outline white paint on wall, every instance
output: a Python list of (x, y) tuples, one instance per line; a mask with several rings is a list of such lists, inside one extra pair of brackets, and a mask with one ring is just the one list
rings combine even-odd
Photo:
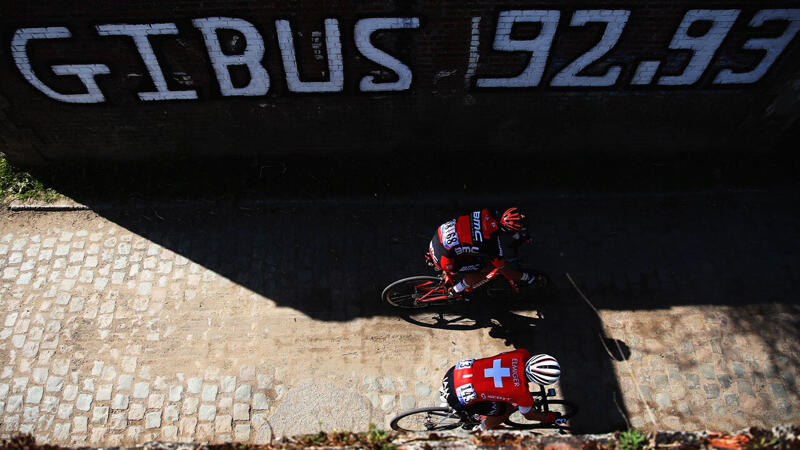
[(479, 58), (480, 30), (480, 25), (481, 17), (477, 16), (472, 18), (471, 27), (471, 34), (467, 69), (465, 75), (465, 87), (470, 88), (472, 78), (475, 76), (477, 69)]
[(660, 64), (660, 61), (643, 61), (639, 63), (630, 83), (631, 85), (647, 85), (651, 83)]
[(325, 57), (322, 52), (322, 45), (323, 47), (322, 38), (322, 33), (319, 31), (313, 31), (311, 35), (312, 43), (312, 47), (315, 60), (322, 61)]
[(362, 19), (357, 22), (354, 30), (357, 49), (368, 59), (395, 72), (399, 80), (392, 82), (376, 82), (374, 76), (370, 75), (364, 76), (360, 81), (359, 86), (360, 90), (366, 92), (389, 91), (400, 91), (409, 89), (412, 81), (412, 72), (407, 66), (394, 57), (374, 46), (371, 41), (372, 34), (378, 30), (393, 29), (411, 29), (420, 27), (419, 18), (414, 17), (410, 18), (372, 18)]
[(597, 45), (579, 57), (551, 79), (551, 86), (611, 86), (615, 84), (621, 71), (621, 66), (610, 66), (604, 75), (592, 76), (579, 76), (578, 73), (608, 53), (617, 43), (630, 16), (630, 10), (579, 10), (574, 13), (570, 26), (583, 26), (590, 22), (605, 22), (606, 26), (603, 35)]
[(766, 52), (757, 66), (750, 71), (738, 73), (728, 69), (722, 70), (714, 80), (714, 84), (735, 84), (754, 83), (760, 80), (792, 40), (800, 29), (800, 9), (769, 9), (759, 11), (754, 15), (749, 24), (752, 27), (759, 27), (768, 21), (787, 21), (788, 23), (782, 34), (774, 38), (757, 38), (751, 39), (744, 43), (743, 48), (750, 50), (765, 50)]
[[(524, 52), (531, 58), (519, 75), (503, 78), (476, 78), (480, 56), (480, 16), (472, 17), (468, 59), (464, 79), (465, 89), (470, 89), (474, 79), (476, 87), (498, 87), (513, 88), (538, 86), (542, 81), (560, 18), (559, 10), (509, 10), (499, 12), (492, 47), (497, 52)], [(266, 48), (262, 37), (253, 24), (239, 18), (209, 17), (196, 19), (191, 22), (203, 35), (211, 64), (216, 74), (220, 93), (224, 96), (260, 96), (268, 93), (271, 78), (262, 63)], [(699, 9), (687, 11), (669, 43), (670, 58), (690, 57), (681, 74), (663, 75), (662, 67), (669, 59), (659, 61), (649, 58), (625, 60), (635, 70), (629, 85), (686, 86), (696, 84), (705, 74), (740, 14), (738, 9), (714, 10)], [(71, 103), (100, 103), (106, 100), (97, 82), (97, 76), (111, 73), (106, 64), (66, 64), (49, 66), (54, 75), (78, 77), (86, 92), (66, 94), (56, 91), (39, 78), (33, 68), (28, 43), (33, 40), (43, 40), (35, 48), (49, 44), (46, 40), (72, 38), (71, 32), (65, 27), (18, 28), (11, 39), (11, 55), (20, 73), (32, 86), (54, 100)], [(313, 57), (319, 61), (327, 60), (327, 70), (322, 70), (323, 81), (302, 81), (294, 41), (295, 34), (301, 38), (304, 33), (293, 33), (289, 20), (276, 20), (276, 31), (288, 87), (291, 92), (344, 92), (344, 66), (340, 25), (336, 18), (324, 19), (324, 31), (313, 31), (310, 35)], [(765, 30), (752, 30), (761, 27), (782, 28), (779, 36), (753, 37), (744, 42), (742, 51), (749, 51), (761, 59), (752, 66), (735, 72), (737, 65), (722, 67), (713, 79), (714, 85), (755, 83), (762, 79), (800, 32), (800, 8), (790, 9), (766, 9), (755, 12), (749, 23), (752, 32), (763, 35)], [(550, 86), (574, 86), (604, 87), (617, 85), (621, 73), (621, 65), (610, 66), (603, 75), (585, 76), (578, 75), (590, 65), (602, 60), (615, 48), (631, 15), (631, 10), (575, 10), (570, 26), (584, 26), (595, 21), (607, 24), (599, 42), (553, 77)], [(400, 18), (359, 19), (354, 26), (355, 45), (362, 55), (385, 69), (359, 78), (359, 90), (368, 92), (409, 90), (414, 77), (410, 68), (372, 43), (373, 34), (381, 30), (420, 28), (420, 19), (416, 17)], [(196, 90), (170, 90), (166, 81), (167, 75), (179, 85), (191, 89), (194, 84), (190, 75), (182, 72), (164, 73), (149, 40), (151, 35), (176, 35), (178, 31), (174, 23), (108, 25), (95, 26), (100, 36), (128, 36), (132, 38), (154, 84), (156, 91), (137, 93), (142, 100), (198, 99)], [(223, 29), (237, 31), (231, 42), (246, 40), (237, 54), (225, 54), (216, 31)], [(539, 34), (534, 39), (512, 39), (512, 30), (517, 23), (541, 23)], [(231, 76), (231, 65), (246, 68), (250, 76), (246, 86), (234, 86)], [(689, 29), (698, 22), (711, 23), (710, 29), (701, 36), (689, 36)], [(391, 70), (398, 76), (396, 81), (377, 82), (375, 77)], [(440, 70), (433, 77), (433, 85), (452, 72)], [(48, 67), (36, 65), (40, 75), (47, 74)], [(718, 58), (717, 63), (721, 65), (736, 58)], [(128, 78), (143, 76), (129, 73)], [(175, 39), (186, 47), (180, 38)]]
[[(260, 64), (265, 52), (263, 38), (252, 24), (242, 19), (221, 17), (209, 17), (192, 20), (193, 25), (200, 30), (203, 35), (207, 50), (219, 84), (220, 91), (223, 96), (259, 96), (267, 93), (270, 85), (269, 75), (265, 68)], [(219, 29), (228, 29), (238, 31), (245, 37), (246, 45), (243, 54), (229, 55), (223, 53), (216, 31)], [(246, 65), (250, 73), (250, 81), (245, 87), (235, 87), (232, 82), (228, 67), (237, 65)]]
[(334, 18), (324, 20), (326, 38), (326, 49), (328, 60), (329, 81), (306, 82), (301, 81), (295, 52), (293, 37), (289, 20), (276, 20), (275, 24), (287, 82), (288, 89), (293, 92), (342, 92), (344, 84), (344, 74), (341, 47), (341, 41), (338, 20)]
[(45, 28), (23, 28), (16, 30), (11, 43), (11, 54), (19, 71), (29, 83), (49, 97), (55, 100), (68, 103), (101, 103), (105, 101), (104, 96), (96, 82), (95, 76), (102, 74), (109, 74), (111, 70), (104, 64), (86, 64), (60, 65), (50, 66), (56, 75), (77, 75), (88, 92), (80, 94), (63, 94), (55, 91), (41, 81), (34, 72), (27, 53), (27, 44), (30, 40), (39, 39), (62, 39), (71, 37), (70, 31), (64, 27), (47, 27)]
[(144, 92), (138, 93), (139, 98), (144, 101), (173, 100), (189, 100), (198, 98), (195, 90), (175, 91), (169, 91), (164, 76), (156, 56), (148, 39), (148, 35), (169, 35), (178, 34), (178, 30), (174, 23), (158, 23), (156, 24), (109, 24), (96, 26), (97, 33), (102, 36), (128, 36), (132, 38), (147, 68), (156, 88), (156, 92)]
[[(541, 80), (548, 58), (550, 49), (560, 16), (559, 10), (507, 10), (499, 13), (493, 48), (498, 51), (513, 52), (525, 51), (531, 54), (530, 61), (521, 74), (510, 78), (479, 78), (475, 84), (479, 87), (528, 87), (537, 86)], [(541, 23), (541, 31), (535, 39), (529, 40), (511, 40), (511, 33), (513, 25), (518, 22)]]
[[(728, 10), (691, 10), (686, 13), (668, 48), (675, 50), (691, 50), (693, 54), (682, 74), (674, 76), (663, 76), (659, 78), (658, 85), (689, 85), (698, 81), (706, 69), (736, 20), (741, 10), (735, 9)], [(696, 37), (689, 36), (688, 31), (691, 25), (698, 21), (709, 21), (713, 23), (707, 33), (702, 36)]]

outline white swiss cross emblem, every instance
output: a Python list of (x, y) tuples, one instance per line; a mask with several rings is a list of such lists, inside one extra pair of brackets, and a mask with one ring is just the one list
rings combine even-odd
[(492, 368), (488, 369), (484, 369), (484, 376), (487, 378), (493, 378), (494, 383), (494, 387), (498, 388), (502, 388), (503, 384), (502, 379), (505, 377), (510, 377), (510, 368), (503, 368), (501, 365), (500, 359), (494, 359)]

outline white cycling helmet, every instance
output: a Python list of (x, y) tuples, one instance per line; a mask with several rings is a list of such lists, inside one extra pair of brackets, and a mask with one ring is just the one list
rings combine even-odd
[(546, 354), (539, 354), (531, 357), (526, 363), (525, 372), (529, 381), (542, 385), (550, 385), (555, 383), (559, 380), (561, 372), (559, 364), (555, 358)]

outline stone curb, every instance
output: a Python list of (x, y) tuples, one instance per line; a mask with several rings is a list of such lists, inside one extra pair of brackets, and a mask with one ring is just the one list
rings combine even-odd
[[(552, 448), (565, 450), (589, 448), (612, 448), (619, 439), (618, 433), (578, 435), (539, 434), (532, 431), (493, 431), (477, 434), (471, 434), (463, 430), (452, 431), (432, 432), (427, 434), (399, 433), (386, 443), (408, 450), (442, 448), (507, 448), (511, 446), (517, 448)], [(665, 446), (679, 448), (718, 448), (719, 443), (715, 443), (714, 439), (745, 436), (754, 443), (760, 437), (778, 438), (780, 442), (775, 448), (798, 448), (800, 429), (795, 425), (778, 425), (769, 430), (752, 427), (727, 435), (704, 430), (692, 432), (670, 431), (659, 431), (647, 434), (648, 441), (656, 446)], [(96, 449), (179, 450), (216, 448), (219, 444), (152, 442), (132, 447), (96, 447)], [(347, 446), (310, 446), (303, 443), (303, 435), (284, 438), (278, 438), (270, 445), (246, 445), (241, 448), (325, 448), (348, 449), (364, 448), (363, 444)], [(232, 449), (237, 444), (222, 444)], [(62, 449), (79, 448), (75, 447), (58, 446)], [(35, 449), (37, 445), (29, 445), (28, 448)], [(85, 449), (91, 447), (80, 446)], [(18, 441), (23, 439), (12, 439)]]
[(90, 210), (192, 209), (215, 206), (221, 204), (241, 209), (257, 209), (275, 207), (288, 207), (338, 205), (374, 205), (407, 206), (412, 205), (425, 206), (446, 204), (467, 205), (494, 203), (500, 202), (504, 204), (519, 202), (525, 199), (548, 199), (569, 198), (573, 200), (612, 199), (658, 199), (684, 197), (718, 197), (760, 194), (767, 193), (791, 195), (797, 191), (793, 189), (763, 190), (754, 189), (737, 189), (731, 190), (676, 191), (658, 192), (576, 192), (558, 191), (475, 194), (457, 192), (411, 195), (383, 195), (377, 193), (371, 196), (338, 196), (323, 198), (285, 198), (263, 199), (242, 199), (234, 202), (220, 198), (162, 201), (135, 200), (127, 202), (101, 201), (87, 205), (70, 199), (60, 200), (55, 203), (48, 203), (28, 200), (24, 201), (16, 200), (10, 202), (8, 209), (15, 212), (64, 212)]
[(64, 202), (54, 203), (45, 203), (41, 202), (35, 203), (26, 203), (15, 201), (8, 206), (8, 210), (15, 211), (57, 212), (77, 211), (84, 210), (91, 210), (89, 206), (74, 202), (68, 203)]

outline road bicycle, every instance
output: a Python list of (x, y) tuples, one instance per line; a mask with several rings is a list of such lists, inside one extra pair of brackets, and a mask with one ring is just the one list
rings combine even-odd
[[(392, 430), (410, 432), (426, 432), (450, 430), (460, 428), (471, 430), (481, 422), (481, 417), (461, 411), (457, 411), (448, 406), (420, 408), (406, 411), (394, 417), (390, 423)], [(539, 384), (539, 392), (532, 392), (534, 399), (533, 409), (538, 412), (546, 412), (550, 411), (560, 413), (560, 417), (554, 423), (548, 423), (527, 420), (517, 410), (505, 420), (504, 424), (513, 429), (548, 429), (563, 433), (569, 432), (568, 420), (578, 413), (578, 407), (574, 404), (565, 400), (548, 398), (556, 395), (555, 389), (547, 389)]]
[[(420, 308), (445, 305), (464, 301), (459, 296), (450, 293), (450, 289), (454, 284), (453, 280), (444, 272), (440, 272), (437, 276), (416, 276), (400, 279), (388, 285), (381, 294), (383, 300), (393, 306), (401, 308)], [(545, 274), (534, 270), (519, 268), (520, 271), (532, 273), (535, 278), (532, 284), (516, 282), (505, 276), (497, 269), (492, 270), (487, 276), (485, 282), (475, 290), (467, 293), (468, 298), (474, 295), (482, 295), (493, 299), (514, 300), (525, 299), (535, 292), (542, 292), (552, 285), (550, 278)]]

